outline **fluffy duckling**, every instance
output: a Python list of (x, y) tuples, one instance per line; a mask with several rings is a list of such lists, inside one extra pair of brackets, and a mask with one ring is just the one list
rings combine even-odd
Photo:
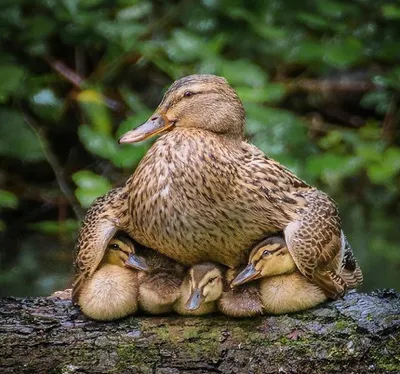
[(177, 313), (184, 315), (202, 315), (215, 312), (218, 310), (227, 315), (233, 317), (248, 317), (262, 314), (262, 305), (258, 289), (253, 284), (240, 286), (233, 290), (228, 287), (228, 281), (232, 280), (234, 276), (234, 271), (229, 269), (224, 276), (223, 269), (218, 265), (214, 263), (204, 263), (193, 266), (189, 271), (181, 287), (181, 296), (176, 303), (174, 308)]
[[(270, 237), (262, 242), (253, 249), (249, 257), (249, 263), (245, 269), (237, 275), (231, 284), (234, 287), (256, 279), (260, 279), (259, 286), (262, 304), (265, 312), (273, 314), (278, 314), (294, 312), (311, 308), (329, 299), (325, 291), (319, 286), (311, 282), (300, 273), (289, 251), (285, 241), (282, 237)], [(343, 262), (342, 272), (352, 272), (348, 268), (349, 259), (351, 256), (348, 252), (347, 260)], [(358, 266), (355, 266), (353, 273), (361, 273)], [(356, 281), (352, 286), (358, 285)]]
[[(135, 313), (138, 308), (138, 272), (125, 267), (125, 262), (135, 249), (131, 242), (121, 238), (119, 239), (112, 239), (108, 245), (103, 258), (91, 277), (85, 279), (77, 293), (77, 301), (83, 313), (92, 319), (106, 321), (118, 319)], [(139, 257), (138, 262), (143, 261)]]
[(174, 310), (181, 315), (202, 315), (212, 313), (217, 311), (217, 301), (223, 293), (223, 273), (220, 267), (213, 263), (201, 263), (190, 268), (181, 286), (181, 296), (176, 302), (174, 306)]
[(263, 308), (266, 313), (277, 314), (287, 313), (309, 309), (327, 300), (327, 297), (321, 288), (307, 280), (298, 270), (294, 261), (288, 250), (284, 239), (280, 237), (270, 237), (255, 247), (250, 254), (248, 266), (241, 272), (237, 276), (230, 285), (235, 287), (251, 280), (262, 278), (259, 283), (259, 287)]
[[(173, 311), (173, 306), (175, 302), (179, 297), (181, 293), (180, 288), (184, 274), (184, 267), (174, 261), (163, 255), (150, 249), (145, 248), (140, 251), (141, 257), (131, 254), (127, 260), (125, 266), (138, 270), (139, 288), (138, 299), (140, 309), (151, 314), (161, 314)], [(140, 260), (145, 258), (145, 262)]]

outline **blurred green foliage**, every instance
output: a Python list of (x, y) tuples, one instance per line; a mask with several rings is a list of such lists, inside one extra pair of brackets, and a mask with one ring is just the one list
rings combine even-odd
[[(400, 60), (400, 5), (397, 1), (346, 0), (270, 1), (212, 0), (195, 1), (99, 0), (3, 0), (0, 18), (0, 208), (2, 213), (0, 232), (11, 237), (35, 230), (64, 237), (69, 232), (75, 235), (77, 226), (70, 206), (72, 200), (63, 184), (72, 189), (81, 206), (88, 207), (95, 197), (126, 180), (151, 144), (118, 147), (116, 140), (122, 133), (144, 121), (156, 106), (164, 91), (175, 78), (194, 73), (212, 73), (225, 76), (238, 92), (244, 103), (248, 118), (248, 137), (266, 153), (284, 164), (308, 182), (319, 186), (338, 201), (346, 232), (363, 266), (367, 288), (400, 285), (397, 276), (400, 269), (400, 202), (400, 143), (399, 126)], [(3, 266), (18, 266), (20, 254), (11, 259), (2, 247), (1, 258), (6, 260)], [(0, 279), (10, 285), (8, 274)]]

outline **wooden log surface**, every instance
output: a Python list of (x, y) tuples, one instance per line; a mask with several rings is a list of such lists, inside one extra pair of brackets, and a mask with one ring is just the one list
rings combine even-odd
[(351, 292), (342, 300), (328, 303), (309, 311), (289, 315), (271, 316), (237, 320), (217, 315), (200, 318), (182, 317), (173, 315), (160, 317), (136, 316), (113, 322), (103, 323), (92, 321), (84, 316), (70, 301), (53, 298), (0, 298), (0, 373), (147, 373), (151, 374), (206, 373), (400, 373), (400, 295), (392, 290), (382, 290), (366, 294)]

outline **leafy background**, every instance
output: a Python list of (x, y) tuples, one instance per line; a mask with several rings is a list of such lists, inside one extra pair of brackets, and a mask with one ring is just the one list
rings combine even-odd
[(283, 163), (308, 182), (326, 191), (338, 202), (345, 230), (365, 273), (364, 291), (380, 287), (399, 287), (400, 253), (400, 136), (399, 132), (400, 52), (400, 6), (397, 1), (367, 0), (249, 1), (231, 0), (176, 1), (120, 0), (3, 0), (0, 18), (0, 235), (0, 295), (45, 295), (67, 286), (71, 280), (72, 248), (81, 216), (95, 197), (124, 182), (151, 144), (118, 147), (115, 141), (122, 133), (144, 121), (156, 106), (166, 88), (175, 79), (191, 73), (212, 73), (225, 76), (238, 92), (244, 103), (248, 117), (247, 134), (249, 139), (269, 155)]

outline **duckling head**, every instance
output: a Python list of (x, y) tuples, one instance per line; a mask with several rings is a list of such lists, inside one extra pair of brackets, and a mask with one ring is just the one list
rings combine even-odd
[(244, 132), (245, 118), (245, 113), (243, 105), (237, 94), (224, 78), (208, 74), (200, 74), (185, 77), (175, 81), (165, 94), (154, 114), (143, 124), (135, 129), (128, 132), (119, 139), (119, 143), (131, 143), (138, 142), (158, 134), (182, 128), (193, 128), (202, 129), (229, 138), (242, 140)]
[(104, 256), (101, 264), (107, 264), (116, 265), (122, 267), (126, 266), (132, 268), (141, 270), (148, 271), (148, 267), (146, 262), (144, 258), (136, 254), (135, 249), (134, 243), (129, 239), (124, 237), (120, 237), (111, 239), (108, 245)]
[(231, 288), (247, 282), (264, 277), (272, 276), (294, 272), (297, 268), (288, 250), (285, 240), (281, 237), (270, 237), (259, 244), (251, 251), (248, 264), (234, 279), (231, 283)]
[(135, 252), (135, 248), (132, 242), (128, 241), (127, 239), (119, 238), (114, 238), (110, 240), (107, 246), (104, 256), (102, 260), (102, 264), (108, 264), (115, 265), (123, 267), (130, 254)]
[(196, 310), (204, 303), (215, 301), (222, 295), (223, 289), (223, 275), (219, 267), (211, 263), (203, 263), (205, 264), (194, 265), (189, 271), (189, 283), (191, 291), (190, 295), (185, 305), (185, 308), (190, 311)]

